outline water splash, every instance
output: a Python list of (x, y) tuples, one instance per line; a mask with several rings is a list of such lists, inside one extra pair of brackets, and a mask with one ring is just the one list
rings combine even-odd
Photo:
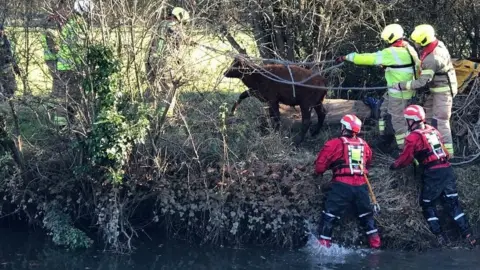
[(356, 247), (344, 247), (339, 245), (333, 242), (330, 248), (319, 245), (317, 238), (311, 233), (309, 233), (308, 240), (305, 246), (299, 250), (307, 255), (311, 265), (315, 265), (317, 270), (319, 266), (321, 270), (322, 269), (333, 269), (328, 266), (331, 266), (335, 268), (334, 265), (344, 264), (348, 264), (352, 262), (357, 262), (366, 258), (374, 256), (381, 251), (364, 248)]

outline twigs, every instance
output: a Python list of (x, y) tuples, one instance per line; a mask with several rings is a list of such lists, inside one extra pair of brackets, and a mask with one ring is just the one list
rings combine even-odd
[[(457, 96), (454, 100), (453, 108), (457, 108), (452, 112), (453, 119), (452, 124), (452, 133), (460, 135), (460, 138), (465, 137), (467, 146), (465, 146), (466, 152), (475, 152), (467, 156), (464, 155), (461, 159), (464, 160), (452, 163), (453, 166), (458, 166), (468, 164), (473, 162), (480, 157), (480, 147), (478, 129), (480, 128), (479, 113), (480, 107), (478, 103), (480, 99), (480, 90), (479, 92), (480, 85), (478, 77), (473, 83), (467, 96), (461, 99)], [(455, 101), (463, 102), (460, 104), (455, 104)], [(460, 144), (459, 140), (458, 144)]]

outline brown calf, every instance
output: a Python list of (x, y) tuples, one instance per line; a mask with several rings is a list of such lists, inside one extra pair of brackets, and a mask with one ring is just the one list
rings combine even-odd
[[(260, 66), (254, 64), (244, 58), (236, 56), (231, 66), (224, 74), (225, 77), (242, 79), (240, 80), (249, 88), (241, 94), (233, 106), (231, 111), (232, 115), (242, 100), (250, 96), (256, 97), (261, 101), (269, 104), (269, 112), (270, 116), (275, 122), (275, 129), (278, 130), (280, 119), (279, 103), (292, 106), (299, 105), (301, 109), (302, 121), (302, 126), (300, 134), (295, 139), (295, 144), (299, 144), (303, 141), (308, 130), (311, 124), (311, 111), (312, 107), (316, 111), (318, 119), (317, 125), (311, 132), (312, 137), (318, 134), (323, 124), (326, 113), (322, 103), (326, 97), (327, 91), (322, 89), (313, 88), (274, 81), (264, 76), (272, 77), (272, 75), (264, 72), (265, 70), (285, 80), (290, 81), (299, 82), (313, 75), (312, 71), (295, 65), (288, 66), (281, 64), (268, 64)], [(325, 79), (318, 74), (302, 84), (306, 85), (325, 86)], [(289, 67), (292, 74), (290, 76)]]

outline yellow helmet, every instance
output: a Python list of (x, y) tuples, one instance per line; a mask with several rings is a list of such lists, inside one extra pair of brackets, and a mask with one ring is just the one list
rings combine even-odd
[(186, 10), (180, 7), (176, 7), (172, 10), (171, 14), (177, 18), (180, 22), (187, 21), (190, 19), (189, 14)]
[(415, 28), (411, 35), (411, 39), (418, 44), (422, 46), (424, 46), (436, 40), (434, 28), (431, 25), (427, 24), (423, 24), (415, 27)]
[(404, 31), (401, 25), (397, 24), (388, 24), (384, 29), (381, 34), (381, 38), (385, 41), (390, 44), (394, 42), (399, 39), (404, 37)]

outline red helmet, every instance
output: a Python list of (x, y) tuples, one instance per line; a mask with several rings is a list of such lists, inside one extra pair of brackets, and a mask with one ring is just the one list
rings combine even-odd
[(405, 119), (410, 120), (412, 120), (416, 122), (422, 121), (423, 123), (425, 120), (425, 112), (423, 108), (421, 106), (417, 105), (409, 105), (411, 106), (407, 106), (404, 111), (404, 115)]
[(360, 119), (356, 116), (352, 114), (346, 114), (348, 115), (343, 116), (340, 122), (345, 128), (346, 129), (351, 131), (355, 133), (359, 133), (361, 129), (362, 123)]

